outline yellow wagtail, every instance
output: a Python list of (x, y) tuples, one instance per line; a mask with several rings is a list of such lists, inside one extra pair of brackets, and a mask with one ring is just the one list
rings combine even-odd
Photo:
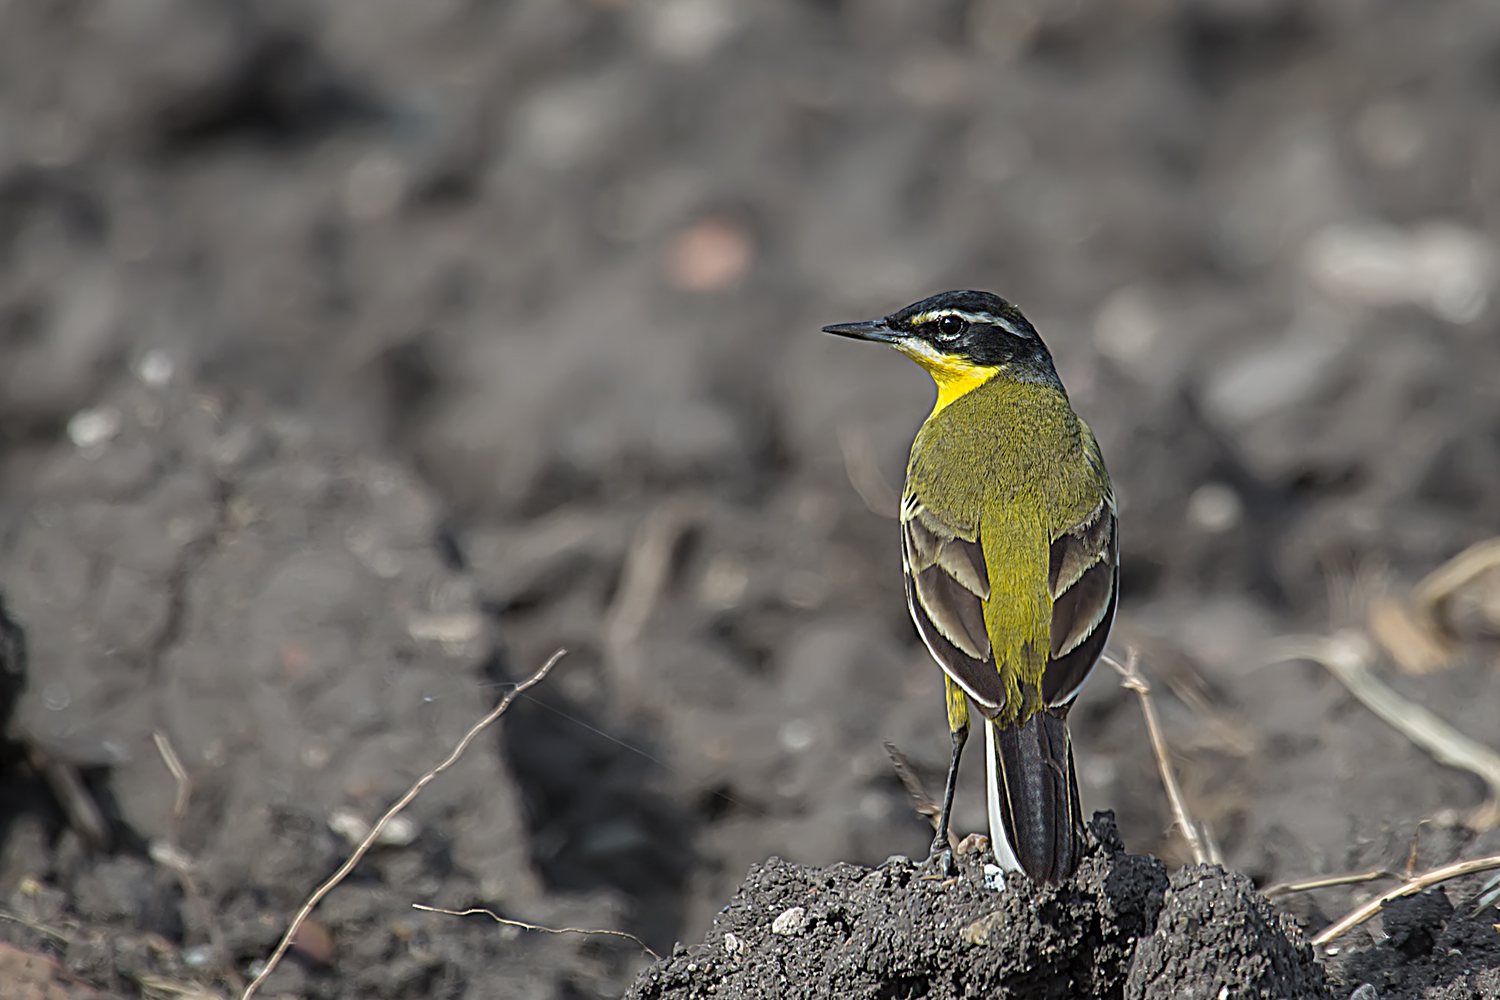
[(947, 833), (958, 767), (969, 729), (969, 701), (985, 716), (990, 837), (997, 864), (1046, 884), (1068, 879), (1079, 863), (1083, 825), (1066, 716), (1104, 647), (1116, 610), (1118, 583), (1116, 512), (1110, 481), (1094, 434), (1074, 412), (1045, 345), (1031, 323), (1014, 306), (989, 292), (955, 291), (932, 296), (878, 320), (823, 327), (829, 333), (889, 344), (929, 371), (937, 385), (937, 401), (911, 446), (900, 515), (904, 572), (909, 610), (929, 651), (944, 670), (952, 751), (933, 854), (945, 872), (953, 869)]

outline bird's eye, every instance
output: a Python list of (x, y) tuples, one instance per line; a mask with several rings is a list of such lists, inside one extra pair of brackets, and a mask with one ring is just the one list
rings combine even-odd
[(958, 315), (948, 314), (941, 317), (937, 322), (938, 332), (945, 339), (953, 339), (962, 334), (968, 326), (967, 322)]

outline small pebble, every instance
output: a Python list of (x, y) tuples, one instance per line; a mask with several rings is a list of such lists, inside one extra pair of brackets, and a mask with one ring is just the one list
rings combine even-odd
[(292, 939), (291, 948), (316, 965), (327, 966), (333, 961), (334, 943), (332, 935), (329, 930), (312, 920), (307, 920), (298, 927)]
[(1378, 1000), (1379, 994), (1377, 988), (1372, 984), (1368, 983), (1364, 983), (1357, 988), (1350, 996), (1350, 1000)]
[(1439, 318), (1455, 324), (1470, 324), (1483, 316), (1500, 271), (1500, 248), (1483, 232), (1436, 221), (1408, 229), (1373, 223), (1341, 223), (1324, 228), (1309, 241), (1305, 254), (1305, 268), (1315, 283), (1334, 298), (1363, 305), (1380, 307), (1409, 303), (1421, 306)]
[(87, 451), (101, 449), (117, 436), (121, 428), (122, 416), (118, 410), (111, 407), (103, 407), (96, 409), (79, 411), (68, 421), (67, 434), (77, 448)]
[(983, 868), (985, 885), (990, 888), (1004, 891), (1006, 887), (1005, 871), (997, 865), (986, 863)]
[[(402, 814), (390, 819), (374, 842), (380, 846), (399, 847), (409, 846), (416, 840), (420, 832), (420, 825)], [(329, 828), (343, 837), (351, 844), (358, 845), (369, 835), (370, 825), (354, 812), (346, 808), (334, 810), (328, 821)]]
[(194, 865), (192, 857), (180, 848), (164, 840), (156, 840), (151, 842), (148, 848), (148, 854), (153, 861), (175, 871), (184, 872), (191, 872)]
[(738, 284), (754, 261), (755, 249), (752, 237), (744, 227), (729, 219), (711, 218), (696, 223), (678, 233), (670, 242), (664, 260), (665, 277), (669, 285), (680, 290), (695, 292), (712, 292), (724, 290)]
[(358, 844), (368, 835), (369, 825), (360, 817), (352, 811), (343, 808), (335, 810), (329, 819), (328, 825), (331, 830), (343, 837), (352, 844)]
[(1000, 912), (993, 912), (962, 928), (959, 933), (960, 938), (967, 943), (977, 945), (988, 943), (990, 935), (996, 928), (1002, 926), (1006, 919), (1004, 914)]
[(797, 752), (807, 749), (815, 742), (817, 734), (816, 728), (810, 720), (802, 719), (792, 719), (785, 723), (778, 732), (778, 740), (783, 747), (790, 751)]
[(470, 611), (442, 614), (412, 613), (408, 620), (408, 631), (412, 638), (418, 641), (436, 641), (448, 644), (464, 644), (476, 641), (483, 634), (484, 620), (481, 615)]
[(744, 945), (737, 936), (731, 932), (725, 932), (723, 940), (725, 951), (730, 954), (736, 954)]
[(207, 945), (198, 945), (185, 949), (182, 953), (183, 963), (190, 968), (201, 968), (208, 965), (213, 960), (213, 949)]
[(153, 349), (148, 351), (139, 358), (134, 368), (135, 374), (143, 383), (152, 388), (163, 388), (171, 381), (175, 372), (175, 364), (170, 354), (160, 349)]
[(51, 711), (64, 711), (71, 703), (71, 695), (67, 687), (60, 683), (54, 683), (46, 686), (42, 693), (42, 700), (45, 707)]
[(1152, 366), (1160, 364), (1160, 349), (1165, 336), (1164, 322), (1148, 291), (1140, 285), (1130, 285), (1116, 291), (1105, 300), (1094, 320), (1093, 338), (1098, 351), (1134, 373), (1150, 375)]
[(669, 59), (684, 63), (696, 63), (708, 57), (735, 32), (740, 20), (735, 4), (727, 0), (658, 0), (654, 3), (640, 5), (644, 39), (652, 50)]
[(400, 847), (408, 846), (415, 842), (420, 833), (420, 827), (417, 821), (404, 815), (398, 815), (390, 820), (382, 830), (376, 841), (377, 843), (385, 846)]
[(806, 928), (807, 920), (805, 909), (799, 906), (794, 906), (784, 911), (773, 921), (771, 929), (772, 933), (783, 936), (792, 936), (800, 934)]
[(1231, 530), (1239, 524), (1243, 515), (1243, 504), (1237, 492), (1229, 485), (1219, 482), (1209, 482), (1200, 486), (1190, 495), (1187, 507), (1187, 519), (1196, 527), (1210, 534), (1221, 534)]

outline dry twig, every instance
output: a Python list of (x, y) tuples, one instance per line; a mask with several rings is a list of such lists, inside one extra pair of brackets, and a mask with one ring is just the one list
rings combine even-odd
[(137, 983), (141, 988), (143, 997), (148, 998), (174, 997), (183, 1000), (221, 1000), (221, 994), (211, 990), (196, 982), (182, 982), (159, 976), (143, 975), (137, 978)]
[(1267, 898), (1323, 888), (1367, 882), (1382, 878), (1404, 878), (1399, 874), (1382, 869), (1376, 869), (1363, 872), (1341, 874), (1273, 884), (1260, 891)]
[(41, 773), (68, 819), (70, 825), (95, 850), (108, 850), (112, 840), (110, 827), (84, 782), (77, 766), (33, 740), (28, 742), (28, 755), (32, 767)]
[(191, 779), (165, 732), (158, 729), (153, 731), (153, 740), (160, 756), (175, 780), (175, 795), (171, 826), (169, 832), (169, 840), (175, 844), (177, 839), (178, 829), (187, 812), (191, 794)]
[(1167, 793), (1176, 822), (1191, 850), (1195, 863), (1200, 864), (1210, 863), (1211, 856), (1205, 845), (1200, 831), (1189, 815), (1185, 800), (1170, 762), (1167, 744), (1151, 695), (1151, 688), (1138, 671), (1138, 652), (1132, 645), (1128, 650), (1127, 661), (1123, 665), (1106, 652), (1100, 659), (1120, 674), (1122, 686), (1135, 692), (1139, 698), (1163, 784)]
[(603, 638), (613, 682), (624, 705), (631, 711), (639, 704), (642, 666), (637, 643), (667, 584), (672, 566), (672, 556), (683, 533), (691, 527), (696, 513), (696, 505), (681, 497), (667, 500), (649, 514), (636, 532), (627, 553), (617, 594), (609, 610), (603, 629)]
[(1210, 749), (1240, 758), (1249, 757), (1257, 751), (1259, 733), (1227, 705), (1223, 697), (1190, 659), (1177, 650), (1123, 626), (1115, 631), (1120, 645), (1134, 647), (1142, 660), (1151, 662), (1154, 681), (1165, 683), (1170, 692), (1197, 716), (1202, 725), (1197, 732), (1175, 734), (1175, 746), (1179, 752), (1189, 749)]
[(1225, 865), (1221, 847), (1220, 847), (1209, 820), (1205, 819), (1199, 822), (1199, 830), (1204, 846), (1207, 859), (1207, 863), (1221, 866)]
[(1419, 841), (1422, 827), (1428, 823), (1429, 819), (1423, 819), (1418, 821), (1413, 830), (1412, 836), (1404, 869), (1404, 878), (1411, 878), (1416, 875), (1419, 864)]
[(1418, 584), (1413, 593), (1413, 602), (1418, 612), (1437, 629), (1446, 631), (1448, 624), (1446, 620), (1446, 603), (1461, 588), (1484, 573), (1500, 567), (1500, 538), (1492, 538), (1471, 546), (1428, 575)]
[(1316, 946), (1324, 945), (1378, 913), (1386, 903), (1397, 898), (1412, 895), (1443, 882), (1468, 875), (1500, 868), (1500, 854), (1488, 857), (1453, 863), (1412, 878), (1404, 883), (1352, 911), (1314, 936), (1311, 943)]
[(420, 777), (402, 797), (378, 820), (344, 864), (310, 895), (298, 911), (278, 945), (264, 966), (242, 993), (241, 1000), (250, 1000), (258, 987), (274, 970), (290, 946), (295, 935), (316, 905), (353, 870), (390, 822), (438, 775), (456, 763), (473, 740), (507, 710), (515, 698), (544, 679), (566, 651), (559, 648), (537, 671), (506, 694), (499, 704), (469, 730), (443, 761)]
[(1476, 915), (1484, 909), (1500, 901), (1500, 875), (1490, 877), (1478, 892), (1471, 910), (1471, 915)]
[(65, 945), (71, 945), (74, 939), (70, 934), (63, 931), (28, 919), (20, 915), (0, 910), (0, 920), (10, 921), (49, 937)]
[(232, 986), (237, 990), (243, 988), (243, 981), (228, 959), (228, 949), (217, 921), (193, 875), (193, 861), (181, 848), (179, 842), (180, 827), (189, 807), (192, 788), (191, 778), (165, 732), (158, 729), (153, 731), (153, 740), (160, 756), (176, 782), (174, 804), (165, 844), (152, 844), (149, 852), (152, 860), (174, 871), (182, 886), (184, 894), (206, 931), (214, 960), (226, 974)]
[(1445, 669), (1452, 662), (1455, 646), (1444, 634), (1443, 630), (1426, 617), (1411, 609), (1405, 601), (1388, 597), (1379, 597), (1372, 602), (1366, 617), (1366, 624), (1371, 634), (1401, 670), (1410, 675), (1421, 676)]
[[(941, 807), (927, 793), (920, 779), (909, 760), (902, 751), (889, 741), (884, 741), (884, 746), (896, 773), (912, 800), (915, 811), (928, 819), (935, 831), (940, 820)], [(954, 832), (950, 829), (949, 834), (949, 846), (956, 850), (959, 840)]]
[(1370, 608), (1367, 625), (1374, 637), (1403, 671), (1417, 676), (1447, 668), (1452, 663), (1458, 648), (1449, 618), (1448, 605), (1453, 596), (1481, 576), (1500, 567), (1500, 538), (1490, 538), (1467, 548), (1425, 577), (1414, 590), (1410, 602), (1388, 598), (1377, 599)]
[(1460, 733), (1437, 715), (1399, 695), (1379, 680), (1369, 669), (1373, 651), (1362, 633), (1354, 630), (1342, 630), (1331, 637), (1309, 636), (1288, 639), (1276, 648), (1272, 662), (1303, 658), (1323, 665), (1365, 706), (1441, 763), (1468, 771), (1480, 777), (1489, 787), (1489, 798), (1466, 818), (1466, 825), (1479, 830), (1488, 829), (1500, 823), (1500, 754)]
[(459, 917), (481, 914), (487, 915), (495, 921), (507, 926), (553, 934), (576, 934), (611, 936), (627, 939), (642, 949), (655, 960), (660, 961), (662, 957), (640, 939), (626, 932), (608, 929), (594, 929), (569, 927), (555, 928), (500, 916), (487, 908), (472, 908), (459, 911), (413, 903), (413, 909)]

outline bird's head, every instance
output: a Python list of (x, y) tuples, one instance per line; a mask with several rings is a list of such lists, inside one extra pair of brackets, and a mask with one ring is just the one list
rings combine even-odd
[(1014, 305), (989, 292), (962, 290), (941, 293), (921, 300), (880, 319), (826, 326), (823, 331), (852, 338), (887, 343), (932, 373), (939, 390), (939, 407), (998, 375), (1014, 381), (1042, 383), (1063, 390), (1049, 352), (1034, 327)]

